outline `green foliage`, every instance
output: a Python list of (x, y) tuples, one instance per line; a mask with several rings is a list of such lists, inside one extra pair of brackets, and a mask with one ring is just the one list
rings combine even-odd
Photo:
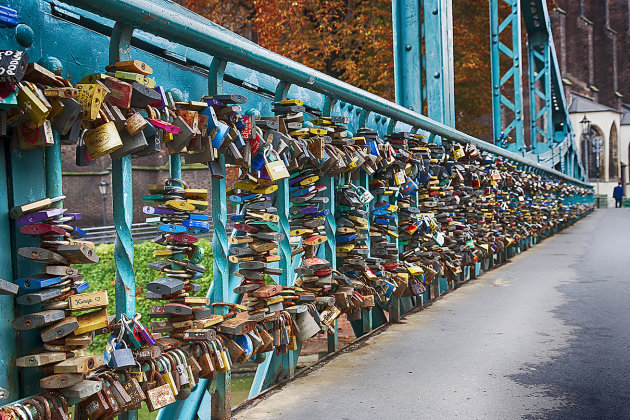
[[(160, 273), (147, 267), (148, 263), (155, 260), (152, 254), (154, 250), (161, 249), (164, 247), (149, 241), (134, 245), (134, 270), (136, 278), (136, 311), (142, 315), (141, 320), (142, 324), (148, 327), (150, 321), (149, 316), (150, 307), (159, 305), (159, 301), (152, 301), (144, 298), (146, 283), (162, 277)], [(101, 244), (96, 246), (95, 250), (100, 259), (98, 264), (87, 264), (81, 266), (80, 271), (91, 287), (88, 291), (107, 290), (110, 304), (108, 310), (109, 314), (115, 314), (115, 292), (114, 288), (115, 278), (114, 244)], [(197, 244), (204, 249), (205, 255), (202, 263), (207, 269), (202, 278), (194, 281), (202, 286), (198, 296), (204, 296), (212, 282), (212, 271), (213, 257), (211, 240), (201, 239)], [(103, 351), (105, 343), (109, 339), (109, 335), (100, 335), (95, 338), (94, 342), (87, 351), (91, 353), (99, 353)]]

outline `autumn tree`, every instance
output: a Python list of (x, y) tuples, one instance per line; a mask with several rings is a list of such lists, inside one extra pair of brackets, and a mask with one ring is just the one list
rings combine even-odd
[[(228, 2), (216, 0), (179, 0), (181, 4), (227, 28), (258, 43), (263, 47), (390, 100), (394, 99), (393, 45), (391, 0), (235, 0)], [(487, 0), (453, 0), (454, 29), (453, 34), (456, 114), (456, 122), (458, 129), (484, 137), (490, 133), (487, 116), (491, 110), (488, 4)]]

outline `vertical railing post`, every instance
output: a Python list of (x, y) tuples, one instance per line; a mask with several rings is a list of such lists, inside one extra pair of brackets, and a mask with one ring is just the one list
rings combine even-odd
[[(8, 208), (44, 198), (48, 196), (46, 189), (46, 174), (55, 170), (54, 166), (46, 169), (43, 149), (27, 150), (12, 147), (6, 152), (10, 156), (8, 161), (11, 166), (6, 168), (10, 175), (10, 187), (8, 193), (9, 197)], [(37, 369), (18, 369), (20, 397), (40, 393), (39, 380), (43, 375)], [(17, 278), (38, 274), (41, 272), (41, 266), (25, 258), (18, 257), (17, 252), (9, 253), (13, 267), (13, 276)], [(24, 355), (28, 349), (36, 348), (41, 345), (39, 330), (29, 330), (17, 334), (17, 353), (13, 355), (14, 359), (18, 355)], [(21, 247), (30, 246), (40, 247), (40, 239), (34, 236), (20, 234), (16, 225), (7, 221), (7, 226), (11, 226), (11, 234), (4, 237), (14, 239), (14, 247), (5, 249), (12, 249), (16, 251)], [(30, 306), (18, 306), (18, 315), (23, 315), (37, 311)], [(5, 359), (14, 365), (15, 360)], [(10, 320), (7, 325), (12, 329)], [(10, 276), (6, 281), (13, 280)], [(10, 398), (17, 397), (17, 393)], [(11, 316), (16, 312), (11, 311)], [(13, 296), (7, 296), (13, 300)]]
[[(373, 308), (362, 308), (362, 329), (363, 334), (369, 333), (373, 328)], [(368, 255), (370, 255), (370, 247), (371, 245), (369, 233), (370, 229), (370, 221), (371, 223), (370, 215), (372, 210), (374, 206), (374, 199), (368, 205), (367, 212), (368, 210), (368, 217), (366, 217), (367, 222), (367, 228), (366, 237), (365, 243), (368, 249)], [(363, 170), (361, 170), (359, 176), (359, 185), (369, 191), (369, 174)]]
[[(212, 220), (214, 231), (212, 243), (214, 260), (213, 267), (213, 283), (217, 282), (213, 287), (214, 294), (212, 298), (213, 302), (226, 301), (230, 295), (229, 285), (228, 248), (228, 240), (226, 228), (227, 224), (227, 208), (226, 181), (225, 177), (220, 179), (212, 178)], [(231, 371), (216, 375), (216, 388), (212, 393), (212, 417), (219, 419), (229, 419), (231, 415)], [(214, 95), (223, 94), (223, 78), (227, 62), (215, 56), (211, 63), (208, 82), (208, 95)], [(225, 169), (225, 155), (219, 154), (219, 164)]]
[[(289, 210), (290, 208), (289, 195), (290, 197), (288, 179), (282, 179), (278, 184), (278, 189), (276, 195), (276, 205), (279, 218), (279, 232), (283, 234), (283, 238), (279, 243), (278, 249), (280, 258), (280, 268), (284, 271), (278, 280), (281, 286), (292, 286), (293, 281), (290, 239)], [(285, 354), (281, 354), (281, 375), (284, 379), (294, 377), (295, 367), (294, 361), (298, 358), (293, 354), (297, 351), (289, 351)], [(288, 94), (291, 84), (280, 80), (276, 88), (275, 101), (281, 101), (287, 99)]]
[[(401, 299), (396, 296), (393, 293), (390, 298), (389, 309), (389, 321), (392, 323), (396, 323), (400, 322), (401, 312)], [(398, 230), (398, 212), (395, 212), (394, 219), (395, 227), (388, 226), (392, 231), (397, 232)], [(389, 198), (389, 203), (397, 206), (397, 194), (392, 194)], [(396, 248), (398, 248), (398, 238), (390, 237), (388, 241), (396, 244)]]
[[(0, 255), (0, 278), (10, 282), (13, 278), (12, 254), (9, 212), (9, 195), (7, 182), (0, 182), (0, 245), (4, 251)], [(0, 370), (5, 373), (0, 376), (0, 385), (7, 393), (2, 399), (15, 400), (19, 395), (18, 370), (14, 360), (18, 357), (17, 346), (7, 345), (0, 347)], [(3, 318), (7, 321), (0, 323), (0, 339), (5, 343), (17, 343), (17, 333), (12, 327), (11, 318), (15, 311), (14, 295), (0, 296), (0, 309), (5, 316)], [(10, 179), (7, 166), (7, 152), (10, 145), (6, 142), (0, 149), (0, 175), (5, 180)]]
[[(117, 159), (112, 159), (112, 179), (113, 213), (114, 223), (116, 230), (116, 236), (114, 254), (116, 264), (115, 281), (116, 319), (123, 314), (132, 317), (136, 315), (135, 300), (135, 276), (133, 268), (134, 248), (131, 232), (131, 227), (133, 216), (132, 172), (131, 157), (130, 155)], [(129, 59), (130, 43), (134, 28), (116, 22), (112, 31), (109, 48), (109, 64), (113, 65), (118, 61)], [(138, 415), (136, 409), (120, 415), (121, 420), (136, 420)]]
[[(325, 229), (327, 241), (323, 243), (323, 257), (329, 261), (333, 270), (336, 270), (336, 229), (335, 202), (335, 192), (336, 188), (334, 176), (332, 177), (325, 173), (321, 179), (321, 185), (326, 186), (326, 190), (323, 195), (328, 198), (328, 202), (323, 205), (323, 209), (327, 209), (331, 212), (325, 217)], [(338, 350), (338, 325), (336, 320), (331, 327), (333, 331), (331, 335), (330, 330), (327, 336), (328, 348), (328, 353)]]
[[(491, 60), (492, 99), (493, 121), (493, 143), (498, 140), (502, 132), (507, 136), (513, 132), (515, 140), (514, 144), (509, 145), (509, 149), (520, 154), (524, 145), (523, 114), (522, 88), (521, 83), (522, 72), (521, 41), (521, 11), (519, 6), (520, 0), (490, 0), (490, 38)], [(499, 5), (502, 1), (506, 1), (510, 7), (510, 11), (507, 17), (501, 22), (499, 16)], [(500, 40), (500, 33), (511, 28), (510, 46), (503, 44)], [(507, 71), (501, 76), (501, 54), (505, 55), (511, 63)], [(513, 96), (509, 98), (503, 95), (501, 89), (505, 85), (509, 86)], [(509, 117), (501, 112), (505, 109), (509, 109), (514, 115)], [(512, 83), (508, 83), (511, 79)]]

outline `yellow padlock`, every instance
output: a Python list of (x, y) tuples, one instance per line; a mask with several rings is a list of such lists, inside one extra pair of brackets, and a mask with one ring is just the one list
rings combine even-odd
[(168, 207), (175, 210), (186, 211), (191, 211), (195, 210), (195, 205), (194, 205), (190, 203), (178, 200), (170, 200), (165, 203), (167, 207)]
[(103, 87), (95, 83), (91, 84), (78, 84), (76, 87), (78, 91), (77, 101), (81, 104), (82, 108), (80, 119), (88, 121), (93, 121), (98, 118), (101, 107), (106, 95)]
[(208, 206), (209, 205), (208, 201), (200, 200), (196, 200), (188, 199), (186, 202), (189, 204), (193, 205), (195, 208), (196, 209), (201, 211), (205, 210)]
[(114, 122), (110, 121), (88, 131), (84, 135), (83, 140), (88, 150), (89, 155), (92, 159), (96, 159), (112, 152), (120, 148), (123, 144)]
[(169, 360), (162, 356), (158, 356), (158, 363), (161, 363), (164, 368), (165, 373), (158, 372), (162, 378), (170, 387), (174, 395), (177, 395), (178, 393), (174, 380), (170, 371), (171, 367), (171, 364)]
[(42, 126), (49, 115), (50, 109), (37, 93), (36, 91), (37, 87), (27, 82), (22, 83), (18, 83), (19, 91), (18, 89), (17, 100), (18, 106), (23, 112), (28, 114), (29, 120), (38, 127)]

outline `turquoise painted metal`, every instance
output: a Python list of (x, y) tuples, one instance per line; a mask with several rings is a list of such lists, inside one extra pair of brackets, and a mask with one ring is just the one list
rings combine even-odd
[[(341, 103), (351, 104), (353, 111), (355, 106), (386, 118), (386, 124), (390, 132), (399, 124), (398, 129), (409, 129), (416, 127), (422, 132), (432, 133), (438, 136), (446, 137), (462, 143), (473, 143), (480, 149), (502, 156), (511, 161), (528, 165), (569, 181), (579, 181), (524, 157), (470, 136), (395, 103), (389, 101), (271, 52), (248, 40), (240, 37), (206, 19), (201, 17), (186, 9), (165, 0), (126, 0), (122, 2), (114, 0), (104, 0), (97, 2), (86, 0), (69, 0), (69, 3), (117, 21), (131, 25), (148, 32), (195, 49), (201, 52), (224, 58), (231, 63), (256, 69), (255, 75), (258, 81), (261, 73), (323, 95), (331, 97)], [(269, 114), (270, 104), (259, 104), (261, 114)], [(276, 82), (267, 91), (275, 94)], [(320, 96), (317, 102), (323, 105), (325, 99)], [(306, 100), (318, 98), (309, 94)], [(353, 120), (358, 118), (358, 114), (353, 114)]]
[[(9, 194), (7, 189), (8, 183), (0, 182), (0, 245), (5, 252), (0, 253), (0, 278), (9, 281), (13, 278), (13, 265), (11, 261), (12, 253), (6, 251), (11, 249), (11, 238), (9, 212)], [(6, 392), (5, 398), (12, 400), (19, 395), (18, 369), (15, 365), (16, 353), (15, 346), (10, 345), (0, 346), (0, 370), (6, 374), (0, 375), (0, 385)], [(0, 339), (2, 343), (17, 343), (17, 335), (10, 322), (2, 322), (0, 325)], [(4, 314), (11, 314), (15, 313), (14, 297), (10, 295), (8, 296), (0, 296), (0, 310)], [(0, 175), (5, 180), (10, 179), (9, 173), (6, 165), (8, 148), (6, 143), (0, 150)]]
[[(53, 51), (70, 79), (76, 83), (83, 75), (100, 70), (109, 62), (128, 56), (149, 62), (166, 88), (179, 86), (184, 100), (196, 99), (204, 94), (239, 93), (249, 97), (248, 107), (263, 115), (271, 115), (271, 98), (299, 98), (325, 115), (347, 115), (353, 130), (366, 125), (382, 134), (396, 130), (411, 130), (427, 134), (432, 141), (444, 136), (463, 143), (472, 143), (532, 171), (582, 186), (579, 159), (576, 164), (561, 166), (569, 175), (549, 168), (568, 152), (572, 143), (565, 143), (564, 149), (551, 150), (550, 158), (534, 159), (510, 152), (452, 129), (452, 61), (450, 0), (423, 0), (424, 30), (419, 15), (414, 15), (418, 25), (396, 41), (399, 48), (416, 33), (428, 32), (423, 44), (427, 47), (426, 72), (436, 68), (440, 75), (431, 79), (424, 94), (421, 88), (398, 105), (272, 53), (167, 0), (70, 0), (66, 3), (49, 0), (4, 1), (17, 9), (31, 27), (33, 48), (29, 49), (32, 61), (39, 60), (44, 51)], [(10, 150), (11, 168), (6, 168), (11, 192), (0, 188), (0, 199), (4, 195), (9, 206), (61, 194), (59, 144), (45, 151)], [(135, 314), (135, 287), (132, 267), (133, 249), (130, 235), (132, 178), (130, 158), (113, 161), (114, 214), (117, 231), (116, 313)], [(228, 262), (226, 191), (225, 180), (214, 179), (212, 187), (213, 221), (214, 280), (208, 295), (214, 301), (236, 302), (239, 297), (231, 291), (237, 284), (233, 265)], [(186, 401), (178, 401), (160, 412), (159, 419), (208, 417), (210, 407), (215, 407), (214, 415), (227, 417), (230, 404), (230, 373), (218, 376), (216, 392), (209, 396), (210, 381), (201, 380)], [(286, 357), (270, 354), (258, 368), (250, 397), (274, 384), (280, 373), (291, 376), (299, 355), (299, 349)], [(335, 265), (336, 258), (334, 200), (335, 178), (323, 177), (320, 185), (326, 185), (331, 212), (326, 221), (327, 241), (319, 251)], [(561, 89), (556, 90), (558, 72), (553, 47), (549, 36), (552, 106), (556, 97), (563, 101), (552, 107), (555, 133), (563, 133), (557, 128), (565, 107)], [(33, 275), (39, 267), (14, 257), (11, 263), (3, 265), (1, 275)], [(291, 260), (288, 242), (281, 244), (281, 264), (286, 272), (280, 281), (288, 286), (294, 281), (293, 270), (300, 259)], [(361, 322), (361, 334), (387, 322), (382, 308), (377, 306)], [(38, 373), (22, 370), (20, 381), (22, 395), (37, 393)], [(288, 202), (279, 198), (280, 226), (284, 233), (288, 228)], [(15, 36), (3, 30), (0, 38), (3, 48), (16, 48)], [(14, 247), (33, 245), (33, 239), (13, 232)], [(175, 156), (171, 160), (171, 177), (181, 177), (181, 160)], [(25, 334), (19, 350), (35, 347), (36, 335)], [(408, 78), (404, 83), (398, 76), (397, 85), (417, 89), (421, 79)], [(0, 349), (4, 361), (15, 357), (14, 349)], [(410, 56), (420, 53), (422, 42), (415, 39)], [(6, 386), (14, 390), (18, 385), (8, 372)], [(401, 0), (392, 8), (410, 7), (413, 14), (413, 4)], [(423, 97), (427, 100), (429, 118), (421, 114)], [(0, 219), (9, 227), (5, 208), (0, 206)], [(367, 187), (370, 178), (363, 172), (358, 183)], [(397, 67), (401, 72), (409, 58), (399, 58)], [(67, 45), (67, 39), (81, 39), (81, 45)], [(420, 104), (417, 110), (408, 109), (411, 103)], [(422, 57), (418, 56), (418, 69), (422, 72)], [(540, 18), (549, 22), (544, 8)], [(286, 187), (283, 183), (278, 193), (280, 198)], [(11, 307), (0, 299), (3, 310)], [(333, 333), (331, 345), (337, 347)], [(439, 295), (438, 279), (434, 288)], [(21, 167), (31, 168), (26, 174)], [(133, 411), (127, 418), (135, 418)]]
[[(10, 206), (22, 204), (44, 198), (48, 196), (46, 189), (46, 176), (48, 172), (55, 171), (57, 166), (47, 168), (43, 149), (26, 151), (10, 148), (10, 190), (13, 198), (8, 200)], [(19, 369), (19, 379), (20, 395), (32, 395), (39, 391), (39, 380), (43, 375), (35, 369)], [(15, 251), (13, 255), (13, 275), (17, 277), (24, 277), (40, 273), (40, 267), (26, 259), (19, 257)], [(23, 331), (21, 344), (18, 339), (16, 349), (11, 346), (16, 352), (13, 357), (17, 354), (25, 354), (24, 350), (39, 347), (41, 342), (37, 331)], [(26, 246), (38, 246), (40, 242), (37, 238), (19, 234), (15, 224), (11, 223), (11, 234), (14, 250)], [(21, 315), (36, 311), (36, 308), (19, 306), (16, 314)]]
[(421, 30), (421, 16), (418, 0), (392, 0), (392, 17), (394, 62), (395, 92), (396, 102), (416, 112), (423, 113), (424, 96), (423, 75), (423, 62)]
[(438, 121), (449, 127), (455, 127), (454, 80), (452, 10), (452, 0), (423, 0), (424, 14), (424, 35), (426, 54), (426, 89), (428, 117), (435, 121)]
[[(135, 274), (133, 269), (134, 249), (131, 227), (133, 215), (133, 190), (131, 156), (125, 156), (119, 159), (112, 159), (112, 179), (113, 217), (116, 230), (116, 236), (114, 252), (114, 258), (116, 263), (115, 284), (116, 320), (123, 314), (131, 318), (136, 315), (135, 298)], [(113, 28), (109, 47), (109, 64), (113, 64), (119, 61), (130, 59), (129, 52), (130, 44), (134, 29), (127, 25), (116, 23)], [(121, 420), (134, 420), (138, 418), (137, 410), (132, 410), (120, 415)]]
[[(490, 21), (491, 45), (493, 125), (494, 141), (498, 141), (502, 133), (505, 137), (514, 136), (515, 142), (504, 145), (508, 149), (576, 178), (586, 181), (586, 173), (578, 156), (565, 98), (562, 81), (552, 36), (546, 2), (539, 0), (526, 1), (514, 0), (490, 0)], [(527, 32), (528, 58), (528, 90), (530, 105), (530, 145), (526, 145), (524, 139), (521, 78), (523, 61), (521, 55), (521, 16)], [(499, 5), (507, 5), (511, 12), (500, 22), (499, 13)], [(501, 34), (511, 30), (511, 48), (501, 41)], [(511, 65), (505, 73), (501, 74), (501, 57), (507, 57)], [(506, 90), (510, 91), (507, 97)]]
[[(522, 75), (521, 36), (521, 25), (520, 0), (490, 0), (490, 34), (493, 125), (493, 139), (496, 144), (502, 136), (513, 136), (515, 141), (507, 146), (510, 150), (520, 154), (524, 154), (523, 106), (521, 81)], [(499, 4), (506, 4), (509, 8), (508, 14), (502, 21), (499, 15)], [(506, 57), (510, 64), (502, 75), (501, 69), (502, 55)], [(509, 39), (507, 46), (502, 40), (501, 34), (507, 30), (511, 31), (511, 36), (504, 38)], [(504, 108), (510, 112), (503, 112)], [(504, 94), (509, 90), (508, 95)]]

